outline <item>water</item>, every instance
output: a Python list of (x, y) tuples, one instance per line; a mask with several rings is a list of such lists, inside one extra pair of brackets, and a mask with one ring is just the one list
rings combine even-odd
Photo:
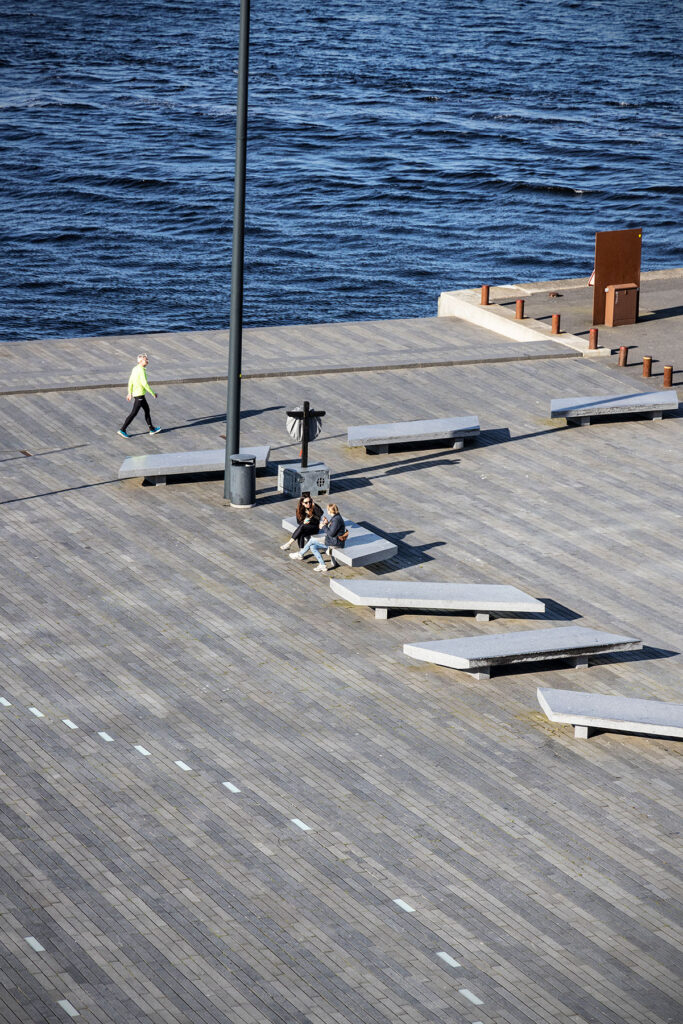
[[(474, 285), (590, 274), (595, 230), (643, 226), (645, 269), (683, 264), (681, 236), (681, 76), (675, 60), (683, 33), (683, 4), (666, 0), (398, 0), (252, 0), (245, 321), (249, 325), (433, 315), (439, 291)], [(1, 340), (225, 327), (228, 323), (238, 4), (206, 0), (4, 0), (4, 57), (0, 58), (1, 236), (3, 252)]]

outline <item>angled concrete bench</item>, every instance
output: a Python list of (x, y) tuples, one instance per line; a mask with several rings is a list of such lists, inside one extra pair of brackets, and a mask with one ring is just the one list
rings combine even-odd
[[(179, 453), (153, 454), (127, 457), (123, 462), (118, 473), (119, 479), (141, 477), (152, 484), (165, 484), (169, 476), (185, 475), (209, 472), (223, 472), (225, 467), (225, 448)], [(270, 446), (241, 447), (239, 455), (256, 457), (256, 469), (265, 469), (270, 453)]]
[(537, 695), (540, 706), (550, 721), (574, 725), (575, 738), (588, 738), (597, 730), (644, 733), (653, 735), (683, 738), (683, 704), (666, 703), (652, 700), (546, 688), (537, 688)]
[(647, 392), (638, 394), (603, 396), (558, 398), (551, 401), (551, 419), (560, 417), (578, 425), (590, 424), (591, 419), (629, 413), (648, 413), (652, 419), (661, 419), (664, 411), (676, 410), (678, 406), (677, 392), (672, 388), (661, 392)]
[(481, 432), (477, 416), (464, 416), (451, 418), (400, 422), (348, 427), (348, 447), (365, 447), (367, 452), (373, 454), (387, 453), (390, 445), (398, 445), (421, 441), (429, 442), (434, 441), (453, 440), (453, 449), (458, 450), (463, 448), (466, 440), (477, 436)]
[[(352, 567), (359, 567), (387, 560), (395, 556), (398, 550), (397, 545), (344, 517), (344, 522), (350, 534), (343, 548), (334, 548), (334, 557), (337, 562)], [(282, 520), (282, 527), (292, 533), (297, 525), (296, 517), (289, 517)], [(325, 534), (321, 533), (317, 536), (322, 538)]]
[(417, 609), (425, 611), (474, 611), (478, 621), (488, 621), (494, 613), (509, 612), (545, 612), (545, 604), (512, 586), (376, 580), (330, 580), (330, 586), (333, 591), (352, 604), (373, 608), (377, 619), (387, 619), (390, 609)]
[(477, 679), (489, 679), (492, 668), (515, 664), (556, 659), (571, 659), (576, 667), (585, 667), (590, 656), (618, 651), (634, 650), (642, 648), (641, 640), (582, 627), (554, 627), (540, 630), (521, 631), (405, 644), (402, 651), (410, 657), (440, 665), (468, 671)]

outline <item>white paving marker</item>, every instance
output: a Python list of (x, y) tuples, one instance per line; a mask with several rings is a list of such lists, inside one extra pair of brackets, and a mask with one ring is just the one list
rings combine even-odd
[(26, 943), (36, 952), (44, 952), (45, 948), (37, 939), (31, 936), (25, 938)]
[(133, 748), (136, 750), (142, 755), (145, 756), (151, 756), (150, 752), (147, 749), (140, 745), (137, 745)]
[(290, 819), (291, 823), (292, 823), (301, 829), (305, 831), (311, 830), (312, 828), (299, 819), (295, 818)]
[(240, 793), (240, 790), (230, 782), (225, 781), (221, 784), (225, 787), (232, 793)]
[(181, 770), (186, 771), (192, 771), (191, 767), (182, 761), (179, 760), (174, 762)]
[(75, 730), (79, 728), (74, 722), (69, 719), (63, 719), (62, 722), (69, 728), (73, 730)]
[(414, 908), (402, 900), (400, 899), (395, 899), (393, 902), (401, 909), (406, 912), (411, 913), (415, 912), (415, 908)]
[(98, 735), (106, 742), (111, 742), (115, 741), (113, 739), (108, 733), (104, 732), (98, 732)]
[(3, 707), (8, 707), (12, 706), (10, 702), (3, 697), (0, 697), (0, 705), (5, 706)]
[(28, 710), (34, 715), (40, 718), (45, 717), (43, 713), (38, 709), (35, 707), (29, 707)]
[(469, 990), (464, 988), (459, 990), (458, 990), (460, 994), (476, 1005), (480, 1005), (484, 1002)]
[(80, 1015), (79, 1013), (73, 1006), (69, 1001), (64, 999), (65, 1000), (59, 1000), (57, 1004), (67, 1013), (69, 1017), (76, 1017)]
[(442, 959), (445, 963), (452, 967), (456, 968), (462, 965), (458, 962), (447, 953), (442, 951), (443, 952), (437, 952), (437, 956)]

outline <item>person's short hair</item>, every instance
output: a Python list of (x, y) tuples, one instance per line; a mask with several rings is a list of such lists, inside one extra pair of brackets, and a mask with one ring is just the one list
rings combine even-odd
[(149, 358), (147, 353), (140, 353), (139, 355), (138, 353), (137, 360), (139, 361), (143, 358), (149, 359), (147, 358)]
[(339, 510), (338, 505), (334, 503), (330, 503), (328, 506), (329, 510), (334, 514), (338, 514)]

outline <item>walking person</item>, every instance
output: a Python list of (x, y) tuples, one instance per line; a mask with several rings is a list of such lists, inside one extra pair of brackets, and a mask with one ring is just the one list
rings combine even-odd
[(347, 528), (336, 504), (332, 503), (327, 506), (327, 514), (321, 519), (321, 524), (325, 529), (324, 538), (310, 537), (300, 552), (288, 555), (292, 559), (303, 560), (309, 551), (313, 554), (318, 563), (313, 571), (320, 572), (329, 572), (321, 553), (321, 549), (329, 549), (331, 568), (337, 568), (337, 563), (334, 557), (334, 549), (343, 547), (348, 535)]
[(148, 392), (153, 398), (157, 397), (150, 387), (147, 378), (146, 368), (149, 361), (147, 353), (141, 353), (137, 358), (137, 364), (131, 372), (128, 385), (127, 401), (133, 401), (133, 408), (118, 433), (122, 437), (127, 438), (131, 437), (127, 432), (127, 428), (142, 408), (150, 434), (160, 433), (161, 428), (153, 425), (146, 396)]
[(286, 550), (296, 541), (300, 550), (304, 547), (307, 540), (311, 537), (318, 534), (320, 529), (320, 520), (322, 516), (322, 508), (315, 503), (307, 491), (298, 501), (295, 513), (297, 524), (289, 540), (280, 546), (281, 550)]

